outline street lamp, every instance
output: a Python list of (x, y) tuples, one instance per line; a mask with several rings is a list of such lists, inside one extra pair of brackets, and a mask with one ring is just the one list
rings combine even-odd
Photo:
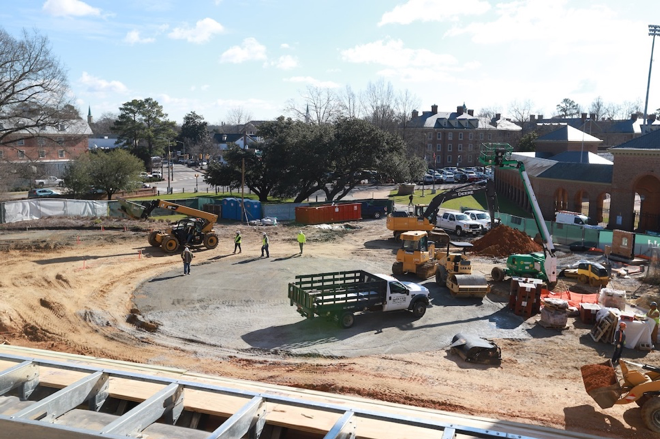
[(649, 35), (653, 37), (652, 43), (652, 47), (647, 85), (646, 98), (645, 103), (643, 125), (643, 129), (646, 129), (647, 116), (648, 102), (651, 74), (653, 57), (654, 45), (656, 36), (660, 36), (660, 25), (649, 25)]
[(194, 177), (195, 175), (195, 193), (199, 192), (198, 191), (198, 180), (199, 174), (195, 174)]
[[(168, 164), (167, 183), (167, 194), (170, 194), (171, 192), (170, 174), (171, 162), (170, 142), (168, 142)], [(162, 179), (162, 174), (161, 177)]]

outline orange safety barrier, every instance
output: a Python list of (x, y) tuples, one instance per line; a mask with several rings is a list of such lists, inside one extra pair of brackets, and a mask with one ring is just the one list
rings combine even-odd
[(552, 292), (548, 290), (543, 289), (541, 293), (541, 299), (551, 298), (556, 299), (560, 299), (568, 301), (569, 305), (576, 308), (579, 308), (580, 303), (598, 303), (598, 293), (590, 294), (582, 294), (569, 291), (559, 292)]

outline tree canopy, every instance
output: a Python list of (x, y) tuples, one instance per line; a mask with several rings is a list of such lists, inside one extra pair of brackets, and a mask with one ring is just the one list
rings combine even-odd
[(572, 117), (576, 116), (580, 114), (580, 108), (579, 104), (568, 98), (564, 98), (556, 107), (557, 115), (564, 118)]

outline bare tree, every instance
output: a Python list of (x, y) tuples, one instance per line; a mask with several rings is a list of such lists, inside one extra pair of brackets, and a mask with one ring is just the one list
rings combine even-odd
[(242, 107), (238, 106), (239, 107), (233, 107), (228, 110), (225, 119), (225, 123), (229, 125), (239, 126), (245, 124), (251, 120), (252, 120), (252, 115), (246, 110)]
[(95, 136), (106, 136), (112, 134), (111, 128), (114, 123), (118, 118), (118, 114), (110, 112), (105, 112), (97, 119), (92, 122), (90, 126)]
[(639, 117), (643, 117), (643, 114), (641, 100), (637, 99), (639, 100), (633, 101), (625, 101), (622, 106), (622, 113), (620, 116), (621, 119), (625, 119), (629, 118), (633, 115), (637, 115)]
[(420, 99), (407, 89), (398, 94), (396, 97), (395, 104), (396, 120), (399, 125), (399, 132), (404, 141), (408, 139), (409, 135), (408, 124), (412, 118), (412, 111), (420, 106)]
[(333, 89), (309, 86), (301, 94), (302, 102), (300, 103), (293, 100), (289, 100), (284, 111), (295, 119), (317, 124), (333, 123), (341, 113), (341, 101)]
[(395, 111), (396, 99), (395, 93), (391, 83), (386, 83), (381, 79), (375, 83), (369, 82), (363, 96), (362, 102), (363, 112), (367, 120), (377, 127), (392, 133), (396, 131), (396, 109)]
[(495, 118), (496, 114), (501, 113), (501, 110), (497, 107), (483, 107), (477, 114), (478, 117), (486, 118), (491, 119)]
[(361, 114), (360, 112), (361, 108), (360, 107), (359, 96), (355, 94), (349, 85), (346, 86), (342, 93), (338, 94), (339, 105), (339, 109), (341, 116), (348, 118), (359, 118)]
[(513, 100), (509, 105), (509, 109), (511, 116), (512, 120), (520, 124), (524, 124), (530, 120), (531, 111), (533, 105), (532, 101), (528, 99), (523, 101)]
[(602, 119), (604, 115), (606, 106), (601, 96), (598, 96), (590, 105), (589, 110), (590, 114), (594, 114), (594, 119), (597, 121)]

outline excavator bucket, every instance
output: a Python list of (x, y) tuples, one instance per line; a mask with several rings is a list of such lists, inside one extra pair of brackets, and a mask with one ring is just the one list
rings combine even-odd
[(603, 409), (612, 407), (619, 399), (622, 393), (622, 389), (611, 361), (611, 359), (603, 363), (585, 365), (581, 367), (581, 372), (585, 389), (587, 392), (597, 403)]
[(142, 215), (145, 210), (144, 206), (140, 204), (134, 203), (122, 198), (116, 198), (120, 205), (119, 210), (131, 218), (136, 219), (141, 219)]
[(461, 275), (451, 274), (446, 281), (446, 285), (454, 297), (475, 297), (482, 298), (487, 295), (490, 290), (490, 287), (485, 278), (480, 275)]

